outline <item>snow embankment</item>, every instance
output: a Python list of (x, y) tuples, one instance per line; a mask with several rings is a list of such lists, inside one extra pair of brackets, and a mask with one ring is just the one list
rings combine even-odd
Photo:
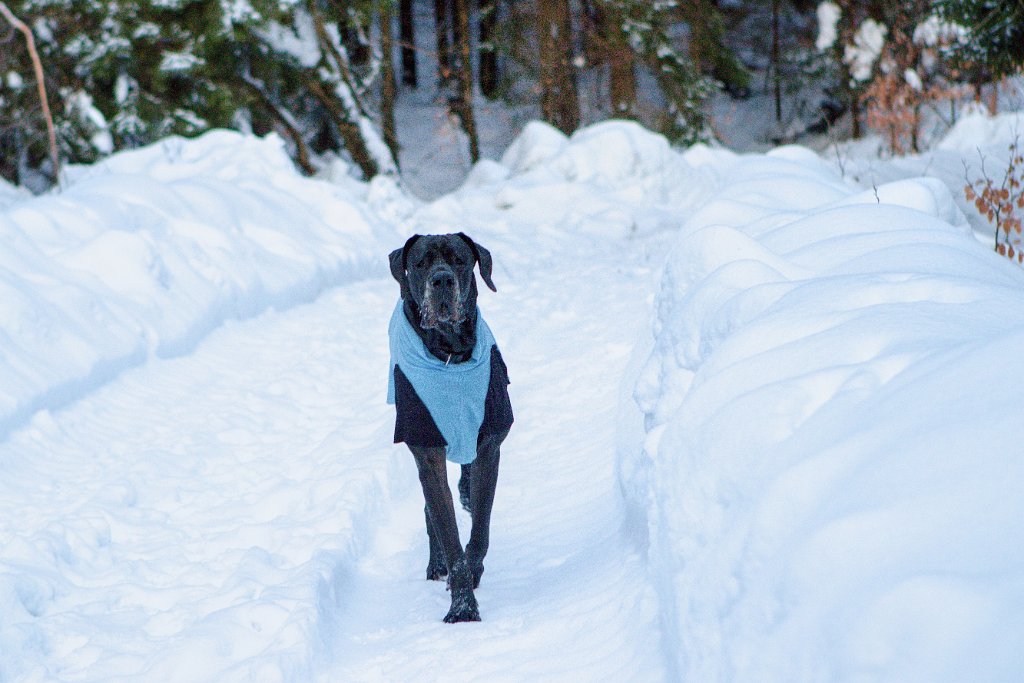
[(62, 405), (152, 355), (165, 357), (183, 354), (226, 319), (249, 317), (269, 307), (284, 308), (313, 298), (326, 287), (370, 274), (385, 274), (382, 256), (397, 241), (397, 233), (379, 214), (406, 208), (392, 180), (379, 179), (368, 185), (351, 182), (342, 187), (297, 175), (276, 135), (261, 139), (218, 130), (191, 141), (174, 137), (140, 150), (120, 153), (95, 166), (71, 169), (69, 188), (38, 198), (27, 198), (5, 187), (0, 195), (0, 384), (0, 439), (38, 410)]
[(856, 195), (816, 157), (800, 148), (782, 148), (767, 155), (729, 160), (728, 184), (686, 223), (668, 259), (658, 299), (652, 351), (639, 376), (635, 392), (645, 420), (643, 445), (623, 454), (621, 481), (631, 504), (646, 512), (651, 569), (661, 600), (669, 658), (681, 680), (833, 681), (862, 679), (900, 681), (1013, 680), (1024, 667), (1024, 532), (1021, 383), (1024, 372), (1024, 273), (975, 241), (945, 188), (939, 182), (906, 180)]
[(859, 142), (848, 142), (823, 154), (837, 172), (866, 189), (904, 179), (918, 179), (924, 176), (940, 180), (948, 189), (950, 195), (966, 216), (978, 237), (983, 243), (992, 244), (995, 226), (976, 210), (973, 200), (967, 200), (964, 187), (987, 176), (999, 184), (1005, 175), (1011, 159), (1010, 144), (1015, 141), (1024, 146), (1024, 111), (1011, 111), (993, 116), (980, 112), (969, 113), (958, 120), (932, 148), (919, 154), (881, 158), (882, 142), (877, 138), (867, 138)]

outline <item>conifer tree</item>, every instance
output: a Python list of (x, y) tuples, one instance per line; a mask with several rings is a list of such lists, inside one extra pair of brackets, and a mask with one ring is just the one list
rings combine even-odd
[[(89, 162), (118, 149), (146, 144), (170, 134), (194, 135), (215, 127), (236, 127), (262, 133), (277, 129), (290, 141), (298, 165), (312, 172), (311, 152), (332, 149), (347, 152), (366, 177), (395, 170), (394, 162), (363, 100), (380, 71), (380, 54), (369, 49), (362, 64), (350, 59), (344, 42), (367, 46), (374, 0), (343, 2), (252, 0), (244, 3), (215, 0), (142, 0), (130, 3), (107, 3), (96, 0), (23, 0), (16, 9), (29, 18), (44, 60), (49, 65), (50, 91), (55, 93), (54, 112), (62, 155), (72, 162)], [(5, 84), (0, 90), (5, 106), (0, 116), (0, 149), (24, 160), (23, 165), (40, 166), (42, 157), (36, 128), (25, 88)], [(5, 51), (0, 60), (5, 72), (26, 73), (23, 54)]]
[(1018, 72), (1024, 65), (1024, 0), (940, 0), (938, 8), (943, 17), (966, 28), (971, 37), (962, 48), (961, 61), (973, 61), (983, 65), (994, 79)]
[(580, 124), (579, 103), (573, 71), (572, 18), (568, 0), (538, 0), (537, 31), (539, 39), (539, 80), (542, 118), (567, 134), (572, 133)]

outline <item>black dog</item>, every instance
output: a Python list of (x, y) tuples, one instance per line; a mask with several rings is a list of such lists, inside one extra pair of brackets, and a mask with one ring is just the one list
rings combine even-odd
[[(405, 442), (414, 455), (425, 500), (425, 516), (430, 549), (427, 578), (435, 581), (447, 575), (452, 605), (444, 620), (449, 623), (481, 620), (473, 590), (479, 586), (489, 543), (489, 524), (499, 465), (500, 447), (514, 421), (507, 391), (507, 370), (488, 327), (477, 314), (475, 264), (488, 288), (497, 291), (491, 279), (492, 261), (490, 252), (462, 233), (443, 235), (416, 235), (390, 254), (390, 268), (401, 289), (401, 307), (392, 318), (392, 385), (396, 414), (395, 443)], [(463, 464), (459, 487), (461, 503), (473, 515), (470, 541), (462, 548), (446, 471), (446, 453), (452, 460), (449, 441), (442, 433), (440, 414), (461, 401), (478, 417), (483, 413), (478, 431), (472, 422), (469, 442), (460, 442), (469, 449), (470, 464)], [(439, 400), (434, 389), (434, 416), (425, 401), (424, 383), (450, 370), (457, 372), (475, 367), (481, 401), (447, 393)], [(395, 350), (397, 336), (414, 345), (431, 366), (427, 379), (420, 378), (420, 400), (412, 360), (402, 367), (402, 353)], [(416, 333), (397, 334), (396, 329), (407, 322)]]

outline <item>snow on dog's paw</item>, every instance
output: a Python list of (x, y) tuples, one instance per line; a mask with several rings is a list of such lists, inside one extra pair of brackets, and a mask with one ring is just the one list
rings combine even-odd
[(444, 618), (444, 623), (476, 622), (481, 621), (477, 601), (471, 591), (460, 596), (453, 597), (452, 605), (448, 613)]

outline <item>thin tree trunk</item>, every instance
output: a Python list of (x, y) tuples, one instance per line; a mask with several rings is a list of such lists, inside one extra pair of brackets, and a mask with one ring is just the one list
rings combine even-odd
[(630, 118), (634, 115), (636, 95), (636, 83), (634, 67), (634, 53), (628, 47), (620, 45), (613, 48), (612, 52), (609, 56), (610, 76), (610, 96), (613, 116)]
[(853, 93), (850, 109), (851, 113), (852, 128), (851, 132), (853, 139), (860, 139), (862, 136), (862, 131), (860, 119), (860, 97), (855, 93)]
[(538, 23), (538, 33), (540, 44), (540, 77), (542, 118), (567, 134), (577, 129), (580, 122), (578, 98), (572, 71), (572, 38), (570, 8), (567, 0), (539, 0)]
[(455, 23), (459, 40), (458, 46), (460, 50), (459, 70), (460, 94), (456, 101), (461, 110), (459, 116), (463, 127), (469, 139), (471, 163), (476, 163), (480, 159), (479, 141), (476, 126), (473, 104), (473, 72), (471, 60), (471, 53), (469, 23), (469, 0), (455, 0), (455, 8), (456, 12)]
[[(402, 73), (402, 84), (416, 89), (418, 83), (417, 76), (413, 0), (400, 0), (399, 6)], [(391, 15), (391, 9), (388, 5), (387, 14)], [(389, 0), (385, 0), (385, 4), (389, 5)]]
[(497, 0), (480, 0), (479, 7), (479, 41), (478, 48), (479, 70), (479, 83), (483, 95), (492, 99), (498, 91), (498, 76), (497, 47), (495, 43), (498, 12)]
[(780, 37), (779, 33), (780, 13), (780, 0), (772, 0), (772, 33), (771, 56), (774, 90), (775, 116), (777, 124), (781, 125), (782, 119), (782, 103), (781, 84), (780, 61)]
[(0, 2), (0, 12), (10, 24), (24, 35), (28, 51), (32, 62), (37, 84), (37, 88), (47, 129), (50, 155), (54, 182), (59, 184), (60, 178), (60, 163), (53, 120), (46, 93), (43, 70), (31, 29), (14, 15), (4, 2)]
[(602, 56), (609, 66), (609, 97), (612, 116), (630, 118), (634, 115), (636, 95), (635, 54), (627, 40), (622, 26), (624, 17), (620, 10), (614, 9), (612, 5), (604, 6), (596, 5), (594, 8), (596, 28), (601, 38)]
[(394, 68), (394, 59), (393, 20), (392, 3), (388, 0), (381, 4), (380, 17), (380, 23), (382, 62), (381, 79), (382, 77), (381, 104), (382, 132), (385, 143), (389, 148), (397, 168), (399, 161), (399, 151), (395, 123), (395, 112), (396, 86)]
[(435, 30), (439, 82), (445, 83), (451, 76), (452, 72), (452, 52), (451, 33), (450, 0), (434, 0)]
[[(468, 34), (468, 30), (464, 32), (462, 23), (461, 14), (463, 9), (462, 5), (467, 3), (472, 0), (449, 0), (449, 4), (451, 15), (451, 50), (450, 55), (453, 71), (457, 70), (461, 67), (462, 59), (461, 51), (463, 40), (463, 35)], [(465, 9), (467, 14), (466, 28), (468, 29), (468, 4)]]

